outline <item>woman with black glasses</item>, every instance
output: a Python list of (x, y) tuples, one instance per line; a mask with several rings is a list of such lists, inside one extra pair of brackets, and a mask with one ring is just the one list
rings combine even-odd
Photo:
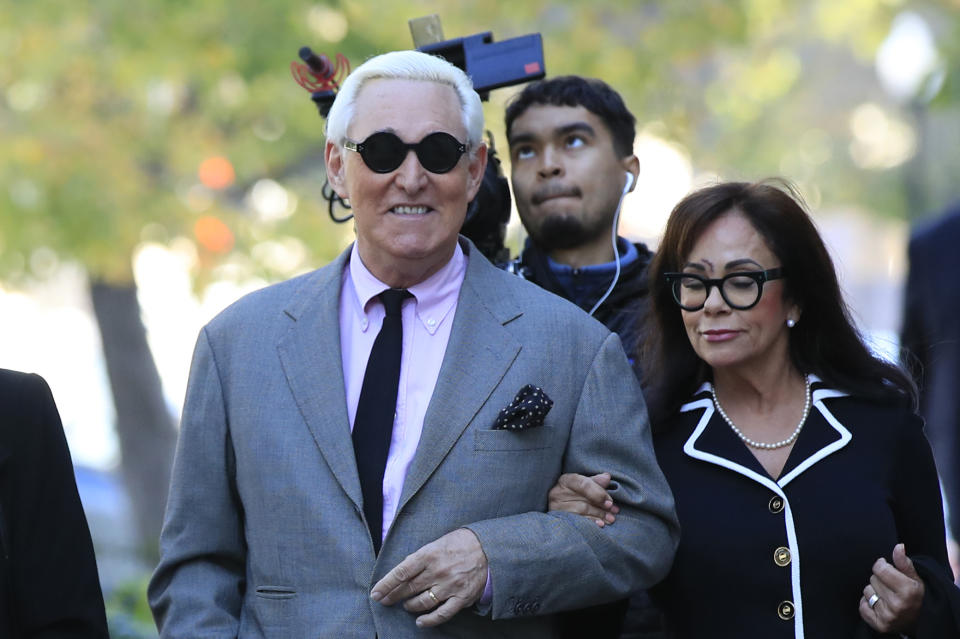
[[(674, 491), (682, 535), (672, 572), (654, 591), (669, 637), (850, 638), (892, 632), (920, 638), (957, 637), (957, 620), (949, 602), (958, 598), (947, 563), (942, 505), (934, 462), (915, 410), (916, 388), (897, 367), (874, 357), (864, 345), (843, 302), (833, 264), (809, 216), (786, 189), (770, 183), (722, 183), (691, 193), (674, 208), (651, 268), (652, 323), (643, 355), (657, 458)], [(615, 491), (567, 474), (551, 492), (549, 506), (595, 517), (600, 525), (615, 518)]]

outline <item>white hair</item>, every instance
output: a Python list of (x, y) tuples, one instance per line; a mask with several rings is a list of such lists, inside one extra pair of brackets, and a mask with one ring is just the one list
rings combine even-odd
[(434, 82), (451, 86), (458, 95), (463, 122), (468, 138), (468, 145), (472, 151), (476, 150), (482, 141), (484, 121), (480, 98), (474, 90), (470, 78), (459, 68), (439, 57), (413, 50), (401, 50), (376, 56), (368, 60), (354, 70), (343, 83), (329, 111), (326, 123), (326, 137), (341, 147), (346, 137), (347, 128), (354, 116), (357, 95), (366, 82), (376, 79), (396, 79)]

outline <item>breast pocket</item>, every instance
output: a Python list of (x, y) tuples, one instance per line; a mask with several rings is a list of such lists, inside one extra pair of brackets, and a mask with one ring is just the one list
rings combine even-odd
[(525, 430), (516, 431), (506, 430), (474, 430), (474, 451), (479, 452), (501, 452), (543, 450), (555, 446), (553, 429), (545, 425)]
[(551, 427), (546, 425), (532, 429), (520, 431), (498, 430), (474, 430), (474, 447), (471, 463), (467, 464), (469, 477), (464, 477), (460, 485), (474, 483), (476, 478), (483, 478), (476, 502), (484, 502), (486, 510), (476, 518), (502, 517), (524, 512), (545, 510), (548, 490), (558, 476), (563, 450), (556, 433)]
[(256, 587), (255, 592), (256, 596), (265, 599), (290, 599), (297, 596), (296, 590), (288, 586), (263, 585)]
[(266, 638), (281, 638), (307, 636), (296, 631), (303, 619), (296, 590), (292, 587), (281, 585), (260, 585), (255, 588), (253, 598), (244, 609), (244, 615), (241, 621), (240, 636), (258, 636)]

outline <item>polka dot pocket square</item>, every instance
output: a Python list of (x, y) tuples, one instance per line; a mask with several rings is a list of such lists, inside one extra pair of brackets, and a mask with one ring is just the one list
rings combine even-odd
[(542, 426), (547, 414), (553, 406), (553, 402), (544, 392), (541, 388), (527, 384), (518, 393), (512, 402), (500, 411), (493, 428), (495, 430), (511, 430), (518, 431)]

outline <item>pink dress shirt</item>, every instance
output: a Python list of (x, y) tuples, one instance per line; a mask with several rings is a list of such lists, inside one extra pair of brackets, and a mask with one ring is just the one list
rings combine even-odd
[[(414, 457), (421, 435), (425, 414), (436, 384), (450, 334), (460, 290), (466, 270), (467, 258), (458, 244), (452, 257), (441, 269), (424, 281), (407, 289), (415, 297), (404, 301), (402, 308), (403, 337), (401, 367), (393, 433), (383, 481), (383, 519), (382, 538), (386, 535), (395, 516), (407, 471)], [(352, 431), (367, 361), (385, 315), (383, 304), (375, 297), (390, 287), (377, 279), (364, 265), (354, 244), (348, 265), (342, 278), (339, 314), (341, 348), (348, 414)]]

